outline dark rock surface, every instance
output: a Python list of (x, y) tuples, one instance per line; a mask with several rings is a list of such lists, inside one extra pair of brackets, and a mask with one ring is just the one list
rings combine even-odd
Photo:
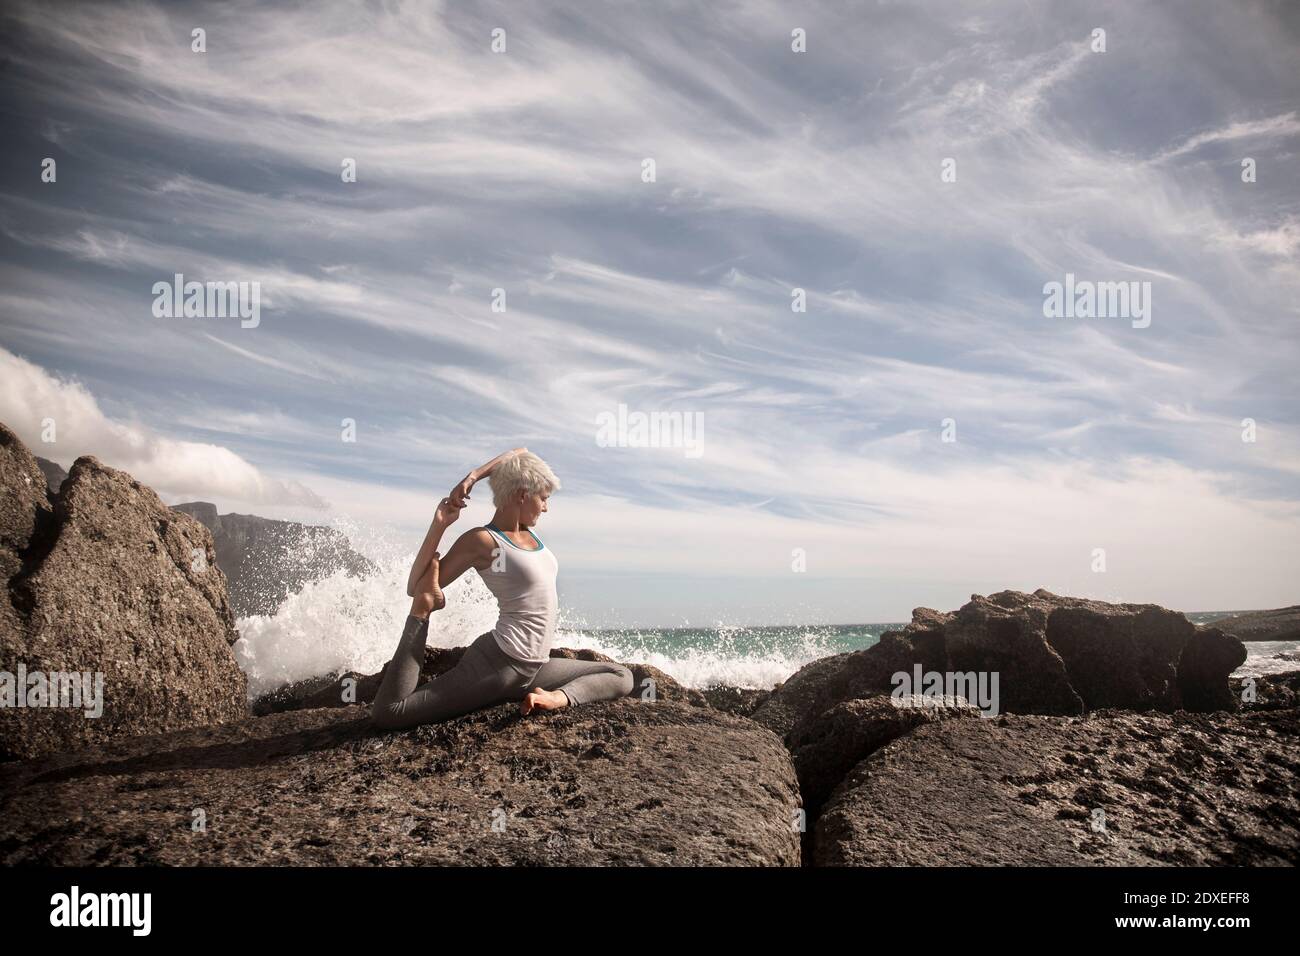
[(996, 672), (999, 676), (999, 704), (1001, 712), (1071, 715), (1108, 707), (1164, 711), (1234, 709), (1236, 701), (1228, 686), (1228, 674), (1246, 659), (1242, 643), (1213, 628), (1196, 628), (1183, 615), (1152, 605), (1116, 604), (1059, 596), (1041, 589), (1031, 594), (1006, 590), (987, 597), (975, 595), (969, 603), (950, 615), (918, 608), (910, 625), (901, 632), (887, 632), (874, 647), (810, 663), (785, 682), (753, 714), (753, 718), (791, 741), (791, 734), (839, 701), (890, 693), (892, 674), (921, 665), (924, 672)]
[(720, 710), (738, 716), (749, 717), (770, 695), (771, 691), (759, 689), (734, 687), (727, 685), (716, 685), (696, 691), (706, 704)]
[(215, 566), (211, 535), (199, 522), (169, 510), (148, 487), (88, 456), (77, 460), (57, 496), (51, 498), (36, 460), (9, 429), (0, 424), (0, 478), (5, 492), (0, 517), (0, 572), (8, 583), (0, 607), (0, 671), (103, 673), (103, 716), (88, 719), (81, 707), (7, 707), (0, 709), (0, 758), (25, 757), (86, 746), (117, 738), (246, 718), (246, 682), (229, 646), (236, 638), (223, 575)]
[[(1253, 865), (1300, 864), (1300, 713), (1291, 709), (1256, 713), (1175, 714), (1098, 712), (1083, 718), (1017, 716), (929, 723), (890, 743), (857, 766), (832, 795), (816, 825), (814, 861), (817, 865)], [(1104, 812), (1105, 831), (1095, 831), (1095, 809)]]
[[(30, 452), (11, 430), (0, 423), (0, 514), (0, 577), (10, 589), (20, 579), (29, 562), (47, 549), (56, 529), (52, 505), (43, 476)], [(7, 642), (25, 626), (24, 613), (14, 606), (11, 594), (6, 593), (4, 600), (0, 600), (0, 641)]]
[(886, 744), (927, 723), (958, 718), (979, 718), (979, 711), (962, 701), (950, 697), (941, 703), (917, 696), (898, 700), (888, 697), (877, 697), (844, 701), (828, 709), (815, 720), (803, 725), (788, 743), (809, 817), (815, 819), (826, 799), (845, 776), (862, 760)]
[(752, 718), (790, 741), (795, 738), (804, 725), (819, 718), (828, 708), (842, 701), (891, 693), (891, 675), (899, 671), (910, 671), (918, 655), (922, 655), (930, 666), (944, 661), (930, 646), (918, 646), (900, 632), (886, 632), (877, 644), (865, 650), (846, 653), (816, 660), (806, 665), (780, 685), (752, 712)]
[(1244, 642), (1257, 641), (1300, 641), (1300, 605), (1282, 608), (1249, 612), (1215, 620), (1205, 625), (1231, 635)]
[(341, 571), (351, 576), (364, 576), (374, 572), (374, 564), (351, 548), (347, 537), (334, 529), (248, 515), (234, 514), (218, 515), (215, 505), (205, 502), (189, 502), (172, 507), (197, 519), (211, 531), (216, 546), (216, 561), (228, 578), (231, 605), (236, 617), (274, 614), (286, 597), (301, 590), (305, 584)]
[[(1243, 701), (1243, 710), (1270, 710), (1300, 707), (1300, 670), (1265, 675), (1253, 678), (1254, 694), (1254, 701)], [(1234, 677), (1231, 682), (1233, 694), (1239, 699), (1243, 699), (1243, 692), (1248, 679)]]
[[(747, 720), (677, 702), (628, 699), (521, 718), (515, 705), (502, 705), (450, 721), (394, 734), (373, 731), (362, 707), (281, 713), (236, 724), (119, 742), (76, 754), (0, 766), (0, 864), (219, 865), (521, 864), (526, 865), (799, 865), (800, 844), (793, 822), (800, 798), (789, 756), (775, 736)], [(204, 812), (206, 832), (192, 831), (196, 810)]]

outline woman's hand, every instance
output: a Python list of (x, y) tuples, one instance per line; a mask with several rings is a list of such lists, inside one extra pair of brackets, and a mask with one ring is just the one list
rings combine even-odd
[(458, 510), (464, 507), (466, 502), (470, 496), (470, 492), (478, 479), (471, 473), (459, 482), (451, 491), (449, 495), (450, 500)]
[(491, 475), (496, 466), (505, 458), (511, 455), (526, 452), (527, 448), (521, 447), (499, 455), (479, 468), (473, 470), (452, 489), (449, 495), (452, 502), (459, 508), (463, 508), (475, 483), (482, 478)]
[(435, 517), (436, 522), (444, 528), (449, 526), (455, 522), (464, 506), (463, 500), (459, 505), (452, 497), (442, 499), (438, 506)]

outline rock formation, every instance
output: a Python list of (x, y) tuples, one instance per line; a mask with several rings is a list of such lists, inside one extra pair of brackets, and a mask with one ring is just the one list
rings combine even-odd
[[(376, 570), (370, 561), (352, 549), (346, 537), (334, 529), (248, 515), (234, 514), (218, 515), (216, 506), (207, 502), (187, 502), (172, 507), (197, 519), (212, 533), (216, 549), (216, 563), (226, 575), (229, 601), (236, 617), (273, 614), (287, 596), (300, 590), (304, 584), (340, 571), (353, 576), (363, 576)], [(36, 456), (36, 462), (44, 476), (51, 495), (56, 495), (69, 474), (58, 463)]]
[(1300, 864), (1300, 725), (1293, 709), (1259, 713), (1167, 714), (1103, 711), (1080, 718), (1020, 716), (927, 723), (884, 746), (850, 772), (830, 797), (816, 825), (813, 858), (815, 865), (897, 866), (902, 865), (1171, 865), (1186, 866)]
[(925, 724), (941, 720), (978, 717), (978, 711), (965, 702), (950, 698), (937, 702), (915, 696), (896, 700), (887, 696), (843, 701), (831, 707), (814, 720), (803, 725), (788, 743), (809, 817), (815, 820), (828, 796), (839, 783), (859, 762), (885, 745)]
[[(794, 821), (800, 798), (789, 756), (775, 736), (750, 721), (678, 702), (628, 699), (522, 718), (513, 703), (404, 732), (382, 733), (369, 728), (365, 707), (287, 712), (231, 725), (126, 741), (72, 755), (0, 766), (0, 864), (327, 865), (799, 865), (800, 843)], [(204, 829), (192, 827), (201, 810)]]
[[(0, 573), (7, 585), (0, 607), (0, 672), (11, 675), (6, 684), (13, 699), (0, 709), (0, 758), (24, 757), (79, 748), (113, 739), (246, 718), (246, 681), (229, 647), (237, 636), (210, 534), (201, 524), (164, 506), (153, 491), (91, 457), (78, 458), (57, 496), (49, 496), (46, 480), (30, 452), (7, 427), (0, 425), (0, 482), (6, 490), (0, 516)], [(102, 715), (87, 717), (92, 705), (51, 707), (34, 692), (54, 674), (67, 675), (60, 688), (64, 702), (73, 702), (73, 688), (91, 697), (96, 675), (102, 675)], [(30, 687), (18, 687), (18, 674), (25, 673)], [(72, 674), (88, 678), (85, 682), (69, 683)]]
[(190, 515), (202, 522), (211, 532), (215, 543), (217, 564), (227, 576), (231, 605), (236, 617), (274, 614), (286, 597), (300, 590), (306, 583), (341, 571), (352, 576), (364, 576), (376, 570), (371, 562), (351, 548), (347, 538), (334, 529), (248, 515), (234, 514), (218, 515), (215, 505), (205, 502), (190, 502), (176, 505), (173, 509)]
[(886, 632), (878, 644), (864, 650), (815, 661), (794, 674), (753, 713), (755, 719), (791, 740), (789, 735), (839, 701), (891, 693), (893, 674), (921, 667), (923, 671), (998, 673), (1001, 713), (1073, 715), (1100, 708), (1210, 711), (1235, 708), (1236, 700), (1229, 688), (1228, 675), (1246, 659), (1242, 643), (1214, 628), (1196, 628), (1182, 614), (1152, 605), (1115, 604), (1058, 596), (1041, 589), (1031, 595), (1007, 590), (987, 597), (977, 595), (958, 611), (948, 614), (918, 608), (910, 625), (901, 632)]
[[(1230, 681), (1246, 651), (1222, 626), (1198, 628), (1167, 609), (1004, 590), (947, 613), (918, 608), (910, 625), (865, 650), (816, 660), (772, 691), (685, 688), (659, 669), (631, 662), (636, 686), (628, 698), (523, 718), (511, 703), (398, 734), (371, 729), (367, 713), (383, 674), (324, 675), (259, 698), (248, 717), (244, 681), (229, 647), (236, 636), (222, 566), (238, 578), (240, 613), (269, 612), (308, 579), (338, 570), (365, 574), (369, 566), (335, 531), (236, 515), (199, 502), (170, 509), (129, 476), (82, 457), (62, 480), (0, 425), (0, 574), (8, 585), (0, 609), (0, 672), (102, 671), (106, 679), (101, 719), (70, 708), (0, 708), (0, 758), (25, 758), (0, 765), (0, 864), (556, 864), (883, 865), (914, 864), (1263, 864), (1300, 862), (1300, 672)], [(891, 696), (898, 673), (998, 673), (996, 718), (953, 696)], [(465, 648), (429, 648), (422, 673), (428, 679), (454, 666)], [(608, 661), (596, 652), (555, 648), (552, 656)]]

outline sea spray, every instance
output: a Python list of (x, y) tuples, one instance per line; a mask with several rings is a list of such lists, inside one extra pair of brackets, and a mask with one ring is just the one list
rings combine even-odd
[[(313, 582), (286, 599), (273, 615), (240, 618), (236, 625), (242, 634), (234, 649), (239, 664), (248, 676), (250, 697), (256, 697), (295, 681), (347, 671), (377, 673), (392, 656), (410, 605), (404, 589), (415, 544), (394, 529), (356, 523), (336, 514), (330, 523), (347, 536), (353, 547), (374, 562), (379, 571), (363, 580), (340, 572)], [(687, 687), (704, 688), (718, 684), (769, 689), (815, 659), (872, 646), (884, 630), (902, 628), (902, 624), (742, 626), (720, 622), (704, 627), (596, 629), (563, 606), (553, 646), (592, 650), (621, 661), (651, 664)], [(430, 646), (465, 646), (494, 626), (497, 614), (496, 602), (472, 570), (447, 589), (448, 607), (431, 618)], [(1299, 642), (1258, 642), (1247, 645), (1248, 659), (1234, 676), (1257, 675), (1296, 668)]]
[[(284, 601), (273, 615), (243, 617), (236, 622), (242, 638), (234, 646), (237, 661), (248, 677), (250, 699), (295, 681), (348, 671), (370, 674), (379, 671), (393, 654), (410, 604), (405, 592), (410, 554), (375, 559), (378, 572), (362, 579), (340, 572), (310, 583)], [(553, 646), (593, 650), (621, 661), (651, 664), (689, 688), (717, 685), (769, 688), (814, 659), (872, 645), (886, 624), (856, 628), (799, 626), (752, 628), (721, 624), (700, 628), (597, 630), (563, 609)], [(429, 646), (466, 646), (496, 624), (496, 601), (472, 570), (447, 588), (447, 607), (431, 617)], [(354, 547), (365, 536), (349, 528)]]
[[(272, 691), (287, 683), (316, 676), (352, 671), (369, 674), (379, 671), (392, 655), (411, 604), (405, 592), (410, 557), (392, 557), (376, 562), (379, 572), (363, 578), (339, 572), (308, 584), (284, 601), (274, 615), (243, 617), (236, 622), (241, 636), (234, 646), (237, 661), (248, 677), (250, 699)], [(497, 614), (496, 601), (472, 571), (446, 589), (447, 607), (432, 617), (428, 640), (431, 646), (465, 646), (495, 625)]]
[[(248, 676), (250, 697), (255, 698), (294, 681), (351, 671), (367, 674), (378, 672), (393, 654), (410, 604), (405, 592), (410, 555), (389, 547), (390, 556), (375, 558), (377, 549), (362, 528), (349, 527), (346, 534), (378, 566), (378, 573), (358, 579), (341, 572), (311, 583), (285, 600), (273, 615), (240, 618), (237, 623), (242, 638), (233, 646), (238, 663)], [(769, 689), (815, 659), (872, 646), (883, 631), (901, 624), (747, 627), (718, 623), (708, 627), (595, 629), (563, 607), (553, 646), (592, 650), (621, 661), (653, 665), (688, 687), (703, 688), (719, 684)], [(433, 616), (428, 640), (431, 646), (465, 646), (494, 626), (497, 615), (495, 600), (472, 570), (447, 589), (448, 607)], [(1297, 668), (1298, 642), (1259, 642), (1247, 645), (1249, 658), (1235, 676), (1258, 675)]]
[(884, 624), (879, 629), (793, 626), (757, 628), (722, 624), (703, 628), (597, 630), (564, 628), (555, 645), (593, 650), (624, 662), (645, 663), (660, 669), (686, 687), (701, 688), (718, 685), (769, 689), (813, 660), (848, 650), (860, 649), (875, 643)]

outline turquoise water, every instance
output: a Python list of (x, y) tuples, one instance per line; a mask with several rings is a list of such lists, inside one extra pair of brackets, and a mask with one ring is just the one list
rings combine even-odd
[(706, 687), (717, 684), (750, 687), (771, 687), (815, 659), (869, 647), (877, 642), (884, 631), (904, 627), (902, 622), (841, 625), (691, 628), (569, 629), (561, 628), (554, 645), (593, 649), (621, 660), (648, 663), (663, 670), (688, 687)]

